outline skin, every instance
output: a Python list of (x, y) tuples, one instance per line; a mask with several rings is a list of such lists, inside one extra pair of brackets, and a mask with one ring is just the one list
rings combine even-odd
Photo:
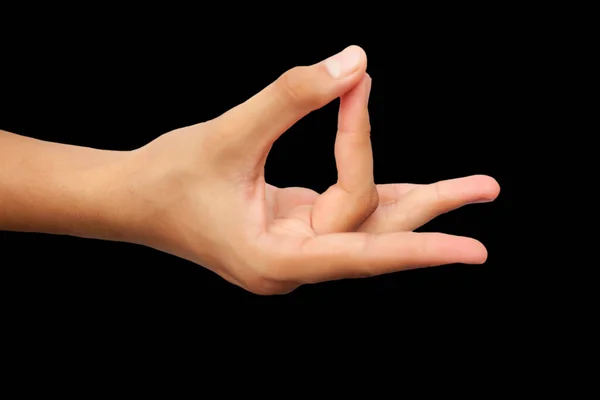
[[(41, 141), (0, 130), (0, 230), (50, 233), (135, 243), (155, 248), (204, 266), (230, 282), (257, 294), (267, 295), (288, 293), (301, 285), (337, 279), (374, 276), (408, 269), (456, 263), (481, 264), (488, 258), (485, 247), (475, 239), (436, 233), (416, 233), (412, 231), (439, 215), (471, 203), (493, 201), (499, 194), (499, 184), (491, 177), (478, 175), (423, 185), (374, 183), (369, 118), (367, 105), (372, 80), (366, 72), (366, 54), (358, 46), (351, 46), (339, 55), (314, 65), (291, 69), (255, 96), (213, 120), (168, 132), (140, 149), (124, 152), (107, 151)], [(300, 187), (278, 188), (264, 182), (264, 164), (273, 142), (299, 119), (339, 97), (341, 101), (335, 151), (339, 181), (322, 194)]]

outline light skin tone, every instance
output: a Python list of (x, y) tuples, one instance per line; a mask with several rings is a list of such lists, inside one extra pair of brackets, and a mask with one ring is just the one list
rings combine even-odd
[[(499, 195), (499, 185), (492, 177), (479, 175), (426, 184), (374, 184), (369, 118), (367, 106), (372, 80), (366, 72), (366, 55), (360, 47), (352, 46), (341, 53), (312, 66), (294, 68), (250, 99), (213, 120), (169, 132), (135, 151), (107, 151), (42, 141), (0, 130), (0, 230), (52, 233), (141, 244), (184, 258), (208, 268), (230, 282), (257, 294), (267, 295), (288, 293), (301, 285), (337, 279), (374, 276), (408, 269), (456, 263), (481, 264), (488, 258), (485, 247), (475, 239), (436, 233), (417, 233), (413, 231), (439, 215), (471, 203), (492, 201)], [(274, 141), (298, 120), (337, 98), (341, 99), (335, 149), (339, 180), (322, 194), (303, 188), (277, 188), (264, 181), (265, 160)]]

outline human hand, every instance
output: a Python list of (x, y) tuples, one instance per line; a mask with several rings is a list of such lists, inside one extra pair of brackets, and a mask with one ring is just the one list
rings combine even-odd
[[(453, 263), (481, 264), (488, 256), (485, 247), (474, 239), (436, 233), (416, 233), (412, 231), (439, 215), (469, 203), (491, 201), (499, 194), (499, 187), (495, 179), (485, 176), (474, 176), (424, 185), (394, 184), (374, 185), (369, 119), (367, 105), (372, 80), (366, 72), (366, 55), (362, 49), (352, 45), (338, 56), (312, 66), (293, 68), (252, 98), (213, 120), (167, 133), (149, 144), (131, 153), (128, 166), (130, 204), (137, 210), (132, 212), (130, 241), (146, 245), (202, 265), (229, 281), (257, 294), (286, 294), (301, 285), (336, 279), (373, 276), (407, 269)], [(269, 150), (276, 139), (301, 118), (339, 97), (341, 98), (335, 153), (339, 180), (323, 194), (304, 188), (277, 188), (264, 181), (264, 166)]]

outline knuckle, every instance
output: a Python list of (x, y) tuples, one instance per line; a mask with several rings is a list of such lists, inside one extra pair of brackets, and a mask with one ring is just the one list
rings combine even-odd
[(373, 212), (378, 208), (379, 204), (379, 194), (377, 190), (375, 185), (372, 185), (368, 199), (367, 206), (368, 210), (372, 213)]
[(310, 83), (306, 78), (306, 72), (308, 67), (295, 67), (285, 72), (276, 82), (277, 91), (283, 97), (283, 101), (298, 107), (307, 109), (312, 108), (317, 108), (321, 102), (321, 95), (310, 87)]
[[(355, 277), (360, 278), (368, 278), (376, 276), (379, 274), (375, 264), (372, 262), (363, 262), (360, 266), (355, 272)], [(372, 241), (375, 236), (370, 234), (369, 236), (365, 237), (364, 241), (360, 245), (358, 250), (362, 253), (366, 253), (370, 251), (373, 245)]]
[(375, 185), (371, 185), (367, 188), (350, 191), (343, 189), (347, 200), (346, 206), (342, 206), (340, 213), (344, 216), (345, 225), (348, 225), (343, 229), (357, 229), (371, 217), (379, 207), (379, 194)]
[(446, 203), (452, 200), (451, 199), (451, 198), (447, 192), (444, 187), (440, 182), (433, 184), (433, 189), (437, 202), (442, 203)]
[(373, 213), (377, 209), (379, 205), (379, 195), (377, 190), (375, 186), (371, 184), (371, 187), (363, 192), (357, 195), (357, 201), (361, 210), (362, 210), (369, 215)]

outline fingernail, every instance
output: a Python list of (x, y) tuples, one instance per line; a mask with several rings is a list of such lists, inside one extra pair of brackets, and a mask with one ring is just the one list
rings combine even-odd
[(325, 60), (325, 65), (330, 75), (335, 79), (339, 79), (348, 76), (358, 68), (360, 64), (361, 54), (360, 48), (356, 46), (349, 46), (341, 52)]
[(369, 75), (369, 79), (368, 79), (366, 84), (367, 86), (367, 104), (368, 104), (371, 92), (372, 84), (372, 79)]

